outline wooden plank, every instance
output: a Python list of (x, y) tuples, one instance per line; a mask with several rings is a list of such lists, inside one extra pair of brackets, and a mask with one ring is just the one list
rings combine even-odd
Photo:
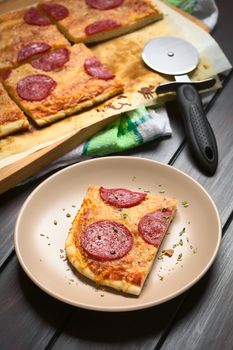
[(28, 196), (32, 191), (43, 179), (40, 179), (24, 186), (15, 188), (11, 191), (4, 194), (0, 197), (0, 218), (1, 226), (0, 233), (1, 231), (0, 238), (0, 268), (5, 261), (14, 248), (13, 244), (13, 240), (14, 226), (20, 209), (22, 205)]
[(178, 308), (181, 298), (179, 297), (162, 305), (152, 308), (144, 310), (125, 313), (106, 313), (86, 311), (79, 309), (73, 315), (62, 333), (58, 338), (53, 346), (53, 350), (77, 349), (102, 350), (154, 350), (154, 349)]
[(211, 270), (191, 291), (176, 319), (173, 327), (161, 349), (166, 350), (182, 349), (197, 350), (209, 349), (214, 350), (224, 349), (225, 350), (232, 350), (233, 339), (233, 335), (232, 331), (233, 327), (233, 300), (232, 296), (233, 274), (233, 266), (232, 262), (233, 250), (233, 222), (225, 234), (216, 262)]
[(65, 304), (54, 299), (43, 292), (35, 285), (31, 281), (25, 274), (19, 266), (15, 256), (5, 268), (1, 274), (0, 281), (0, 294), (1, 298), (0, 315), (0, 339), (1, 349), (8, 350), (14, 350), (12, 349), (23, 350), (32, 349), (36, 350), (44, 349), (55, 332), (62, 326), (66, 319), (72, 311), (72, 307)]

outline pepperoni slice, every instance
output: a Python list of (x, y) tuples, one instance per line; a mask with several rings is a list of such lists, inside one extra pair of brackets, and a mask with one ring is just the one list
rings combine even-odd
[(69, 15), (69, 12), (67, 8), (63, 5), (56, 3), (48, 2), (46, 3), (40, 4), (41, 8), (49, 15), (54, 19), (54, 20), (59, 21), (65, 18)]
[(135, 206), (139, 204), (145, 199), (146, 195), (145, 193), (135, 192), (132, 191), (127, 189), (119, 188), (108, 189), (101, 187), (100, 188), (99, 192), (102, 199), (105, 203), (109, 204), (118, 208), (127, 208)]
[(89, 25), (85, 28), (85, 31), (86, 35), (90, 36), (101, 32), (108, 31), (110, 30), (121, 26), (121, 22), (110, 19), (105, 19), (107, 20), (103, 20), (97, 21)]
[(10, 75), (12, 71), (12, 69), (10, 68), (9, 68), (5, 69), (5, 70), (1, 72), (1, 76), (2, 80), (6, 80)]
[(34, 75), (28, 76), (20, 80), (17, 84), (17, 85), (16, 89), (19, 96), (23, 99), (29, 101), (40, 101), (44, 99), (48, 96), (50, 95), (50, 94), (56, 86), (57, 85), (55, 81), (51, 78), (49, 76), (37, 74), (38, 75)]
[(124, 0), (86, 0), (86, 4), (95, 9), (102, 10), (106, 10), (118, 7), (122, 4)]
[(109, 80), (114, 78), (115, 76), (113, 73), (94, 56), (85, 60), (84, 64), (84, 68), (87, 74), (93, 77), (105, 80)]
[(123, 224), (112, 221), (97, 221), (86, 228), (81, 236), (80, 242), (82, 247), (87, 254), (92, 258), (98, 260), (105, 261), (119, 259), (126, 255), (131, 249), (133, 245), (133, 237), (130, 231)]
[(64, 48), (62, 48), (45, 54), (41, 57), (33, 61), (31, 64), (34, 68), (43, 70), (44, 71), (51, 71), (58, 68), (62, 67), (68, 60), (69, 62), (69, 53), (68, 49)]
[(18, 53), (17, 62), (21, 62), (33, 57), (34, 56), (45, 52), (51, 48), (51, 46), (45, 43), (41, 42), (33, 42), (35, 43), (30, 43), (22, 47)]
[(139, 232), (143, 238), (146, 242), (155, 246), (159, 246), (165, 234), (170, 223), (171, 218), (172, 216), (172, 212), (173, 212), (171, 208), (167, 208), (167, 209), (158, 210), (150, 213), (141, 218), (138, 224), (138, 228)]
[(25, 12), (24, 16), (24, 20), (27, 24), (31, 25), (46, 26), (51, 24), (50, 20), (46, 17), (41, 14), (36, 8), (31, 8)]

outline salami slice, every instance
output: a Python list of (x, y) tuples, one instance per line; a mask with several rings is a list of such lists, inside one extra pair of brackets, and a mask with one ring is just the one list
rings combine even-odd
[(121, 26), (121, 22), (110, 19), (105, 19), (107, 20), (102, 20), (94, 22), (86, 27), (85, 30), (86, 35), (89, 36), (102, 32), (108, 31), (110, 30)]
[(28, 76), (20, 80), (17, 84), (17, 85), (16, 89), (19, 96), (23, 99), (29, 101), (40, 101), (44, 99), (50, 95), (50, 94), (56, 86), (56, 82), (51, 78), (49, 76), (37, 74), (38, 75), (34, 75)]
[(94, 56), (85, 60), (84, 64), (84, 68), (87, 74), (91, 76), (99, 79), (108, 80), (112, 79), (116, 76), (113, 73)]
[(100, 10), (105, 10), (112, 9), (118, 7), (122, 4), (124, 0), (86, 0), (87, 5), (88, 5), (93, 8)]
[(122, 224), (117, 222), (111, 221), (97, 221), (86, 228), (82, 234), (80, 242), (82, 247), (87, 254), (92, 258), (98, 260), (105, 261), (119, 259), (125, 256), (131, 249), (133, 245), (133, 237), (130, 231)]
[(108, 189), (101, 187), (100, 188), (100, 195), (102, 199), (105, 203), (109, 204), (118, 208), (127, 208), (135, 206), (139, 204), (145, 199), (146, 195), (145, 193), (135, 192), (132, 191), (127, 189), (119, 188)]
[(6, 80), (10, 75), (12, 71), (12, 69), (10, 68), (9, 68), (5, 69), (5, 70), (1, 72), (1, 76), (2, 80)]
[(69, 12), (67, 8), (63, 5), (56, 3), (48, 2), (46, 3), (40, 4), (41, 8), (49, 15), (54, 19), (54, 20), (59, 21), (65, 18), (69, 15)]
[(145, 241), (148, 243), (159, 247), (170, 223), (172, 214), (172, 210), (171, 208), (167, 208), (167, 209), (158, 210), (150, 213), (146, 215), (141, 218), (138, 224), (138, 228), (139, 232)]
[(35, 43), (30, 43), (22, 47), (18, 53), (17, 60), (17, 62), (22, 62), (37, 55), (45, 52), (51, 48), (51, 46), (46, 43), (42, 42), (33, 42)]
[(44, 71), (52, 71), (63, 66), (68, 60), (69, 62), (69, 53), (68, 49), (64, 48), (62, 48), (45, 54), (41, 57), (33, 61), (31, 64), (34, 68), (43, 70)]
[(31, 25), (46, 26), (51, 24), (50, 20), (39, 12), (36, 8), (31, 8), (25, 12), (24, 16), (24, 20), (27, 24)]

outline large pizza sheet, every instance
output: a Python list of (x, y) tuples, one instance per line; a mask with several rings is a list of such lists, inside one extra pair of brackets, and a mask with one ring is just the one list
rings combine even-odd
[(109, 100), (91, 109), (57, 122), (49, 126), (39, 129), (32, 128), (24, 133), (10, 136), (0, 140), (0, 168), (4, 167), (42, 148), (73, 135), (77, 133), (77, 145), (79, 136), (83, 130), (103, 120), (112, 120), (113, 116), (125, 111), (133, 110), (143, 105), (147, 106), (165, 102), (166, 97), (158, 97), (154, 91), (156, 86), (162, 83), (173, 80), (173, 78), (157, 74), (145, 66), (142, 61), (141, 56), (142, 49), (149, 40), (156, 37), (166, 35), (174, 35), (187, 40), (193, 44), (198, 50), (200, 57), (200, 63), (197, 69), (190, 75), (191, 79), (199, 80), (211, 77), (231, 69), (231, 65), (221, 49), (209, 33), (206, 32), (198, 26), (160, 1), (155, 1), (156, 5), (161, 9), (164, 14), (163, 19), (137, 31), (99, 44), (91, 47), (95, 55), (103, 62), (110, 66), (115, 73), (123, 82), (125, 87), (124, 93)]

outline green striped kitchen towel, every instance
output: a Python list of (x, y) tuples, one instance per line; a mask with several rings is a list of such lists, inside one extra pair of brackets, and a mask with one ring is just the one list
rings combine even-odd
[(138, 146), (155, 139), (171, 135), (172, 130), (171, 129), (168, 116), (165, 108), (157, 106), (147, 108), (143, 107), (121, 114), (116, 120), (85, 142), (51, 164), (36, 177), (39, 177), (47, 173), (65, 166), (72, 163), (88, 159), (95, 156), (101, 156), (121, 152)]

